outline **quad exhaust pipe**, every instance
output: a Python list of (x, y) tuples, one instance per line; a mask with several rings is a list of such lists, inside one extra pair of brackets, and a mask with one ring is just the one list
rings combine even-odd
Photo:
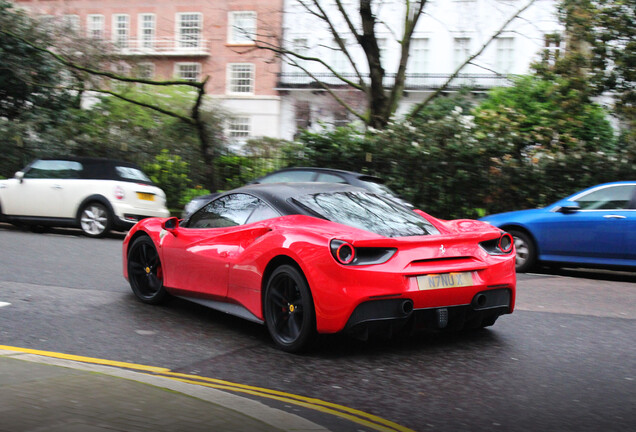
[(408, 315), (413, 311), (414, 305), (413, 307), (413, 302), (410, 300), (404, 300), (401, 305), (401, 309), (404, 314), (404, 315)]

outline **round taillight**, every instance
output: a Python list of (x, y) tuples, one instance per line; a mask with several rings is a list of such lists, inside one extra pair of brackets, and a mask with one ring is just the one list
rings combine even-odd
[(336, 251), (336, 257), (339, 262), (343, 264), (350, 264), (354, 260), (355, 256), (355, 250), (351, 244), (347, 243), (342, 243)]
[(119, 186), (118, 185), (115, 189), (114, 194), (116, 199), (120, 200), (124, 199), (125, 195), (125, 192), (123, 188)]
[(345, 265), (352, 264), (355, 258), (356, 258), (356, 254), (354, 246), (347, 242), (342, 240), (333, 239), (330, 243), (331, 254), (338, 263)]
[(498, 248), (503, 252), (506, 253), (511, 252), (514, 244), (514, 242), (513, 238), (510, 234), (506, 233), (500, 237), (498, 244)]

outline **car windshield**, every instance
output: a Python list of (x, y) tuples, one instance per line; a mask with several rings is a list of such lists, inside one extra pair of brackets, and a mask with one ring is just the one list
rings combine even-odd
[(388, 237), (401, 237), (439, 234), (438, 230), (427, 220), (405, 207), (381, 196), (363, 192), (337, 192), (335, 193), (321, 193), (297, 197), (296, 201), (313, 212), (331, 221), (361, 229)]

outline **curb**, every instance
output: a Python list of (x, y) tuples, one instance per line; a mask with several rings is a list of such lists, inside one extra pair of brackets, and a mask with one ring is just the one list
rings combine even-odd
[(325, 432), (329, 430), (297, 415), (273, 408), (254, 400), (238, 396), (216, 389), (177, 381), (167, 378), (155, 376), (114, 367), (90, 364), (69, 360), (61, 359), (14, 351), (0, 350), (0, 356), (23, 361), (91, 372), (128, 380), (172, 391), (213, 404), (259, 421), (282, 431), (305, 432)]

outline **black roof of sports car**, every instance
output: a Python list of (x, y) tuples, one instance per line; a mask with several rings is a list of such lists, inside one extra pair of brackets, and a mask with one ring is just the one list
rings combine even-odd
[[(323, 183), (315, 182), (302, 183), (280, 183), (248, 185), (232, 190), (220, 195), (215, 200), (234, 194), (249, 194), (267, 203), (282, 215), (307, 215), (316, 217), (389, 237), (424, 235), (440, 233), (432, 223), (413, 212), (410, 208), (380, 194), (375, 193), (366, 189), (346, 184)], [(319, 199), (316, 195), (323, 195)]]
[[(264, 200), (284, 214), (299, 214), (299, 207), (289, 200), (297, 197), (323, 193), (348, 192), (359, 192), (370, 193), (368, 190), (358, 187), (346, 184), (332, 183), (308, 182), (299, 182), (297, 183), (286, 183), (252, 184), (241, 187), (231, 190), (219, 195), (219, 197), (237, 193), (245, 193), (250, 194)], [(307, 213), (306, 209), (301, 207), (301, 213)]]
[(351, 185), (351, 182), (356, 180), (367, 181), (383, 184), (384, 183), (384, 179), (373, 175), (338, 169), (319, 167), (287, 167), (267, 174), (250, 182), (249, 184), (258, 184), (269, 177), (282, 173), (303, 171), (312, 172), (317, 175), (321, 173), (339, 175), (346, 179)]

